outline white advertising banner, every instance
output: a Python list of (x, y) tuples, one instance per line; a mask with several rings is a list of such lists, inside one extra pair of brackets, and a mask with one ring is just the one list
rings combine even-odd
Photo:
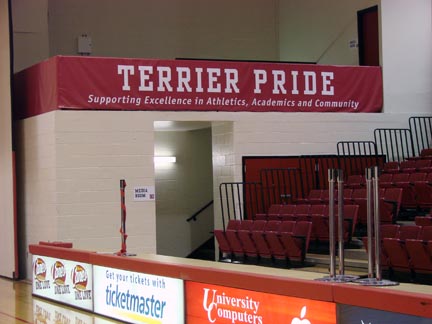
[(181, 324), (185, 323), (184, 316), (184, 286), (182, 280), (111, 268), (99, 266), (94, 266), (94, 312), (130, 323), (173, 324)]
[(33, 277), (32, 282), (33, 290), (33, 294), (39, 296), (50, 299), (77, 307), (92, 311), (93, 310), (92, 269), (92, 265), (86, 263), (43, 256), (33, 255)]

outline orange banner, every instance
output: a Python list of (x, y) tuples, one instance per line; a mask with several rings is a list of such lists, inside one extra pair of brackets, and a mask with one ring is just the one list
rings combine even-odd
[(253, 324), (336, 324), (336, 304), (332, 303), (293, 297), (284, 296), (225, 287), (188, 281), (185, 284), (186, 306), (186, 323), (191, 324), (203, 323), (234, 324), (240, 324), (244, 323)]

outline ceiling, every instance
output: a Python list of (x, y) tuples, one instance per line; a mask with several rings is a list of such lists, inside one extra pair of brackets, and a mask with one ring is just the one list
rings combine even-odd
[(154, 121), (154, 130), (157, 131), (188, 131), (200, 129), (207, 128), (211, 127), (211, 122), (209, 121)]

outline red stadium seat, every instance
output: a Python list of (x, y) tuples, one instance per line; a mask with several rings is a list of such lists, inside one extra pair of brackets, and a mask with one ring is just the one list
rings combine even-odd
[(409, 173), (414, 172), (416, 171), (416, 167), (415, 164), (416, 164), (415, 160), (404, 160), (406, 161), (401, 161), (399, 165), (400, 165), (400, 172), (405, 173)]
[(350, 175), (347, 177), (347, 181), (345, 183), (345, 187), (354, 189), (359, 188), (364, 188), (366, 184), (366, 181), (364, 176), (362, 175)]
[(411, 269), (416, 273), (432, 273), (432, 256), (428, 249), (427, 242), (423, 241), (424, 240), (407, 239), (405, 243), (406, 249), (409, 257)]
[(383, 167), (383, 173), (399, 173), (399, 162), (395, 161), (389, 161), (391, 162), (386, 162)]
[(407, 272), (411, 271), (409, 256), (404, 241), (397, 238), (383, 238), (383, 249), (388, 258), (389, 265), (392, 270)]
[(413, 239), (417, 239), (419, 236), (421, 230), (421, 226), (413, 225), (402, 225), (404, 226), (400, 226), (399, 230), (398, 237), (400, 240)]
[(309, 247), (310, 237), (311, 236), (312, 224), (311, 222), (304, 221), (300, 221), (296, 223), (295, 230), (293, 234), (285, 233), (280, 233), (280, 239), (284, 247), (286, 255), (290, 261), (295, 261), (303, 263), (305, 259), (306, 253)]

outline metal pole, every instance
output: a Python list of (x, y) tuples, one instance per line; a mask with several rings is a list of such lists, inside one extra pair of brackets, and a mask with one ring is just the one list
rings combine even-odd
[(380, 236), (380, 221), (379, 198), (379, 182), (378, 177), (379, 179), (378, 167), (376, 166), (374, 167), (373, 182), (374, 204), (374, 223), (375, 245), (375, 260), (376, 278), (378, 281), (382, 280), (380, 262), (380, 254), (381, 246), (380, 248), (381, 243)]
[(344, 235), (343, 230), (344, 214), (344, 203), (343, 199), (344, 195), (344, 189), (343, 170), (337, 170), (338, 194), (338, 240), (339, 246), (338, 244), (339, 252), (339, 275), (343, 276), (345, 271), (344, 268)]
[(335, 258), (336, 260), (335, 253), (335, 226), (334, 203), (334, 183), (335, 169), (328, 169), (329, 185), (329, 232), (330, 266), (330, 276), (331, 278), (335, 277)]
[(373, 221), (372, 216), (372, 169), (367, 167), (366, 172), (366, 177), (367, 211), (367, 233), (368, 255), (368, 279), (373, 277), (374, 266), (373, 251), (374, 253), (372, 223)]

